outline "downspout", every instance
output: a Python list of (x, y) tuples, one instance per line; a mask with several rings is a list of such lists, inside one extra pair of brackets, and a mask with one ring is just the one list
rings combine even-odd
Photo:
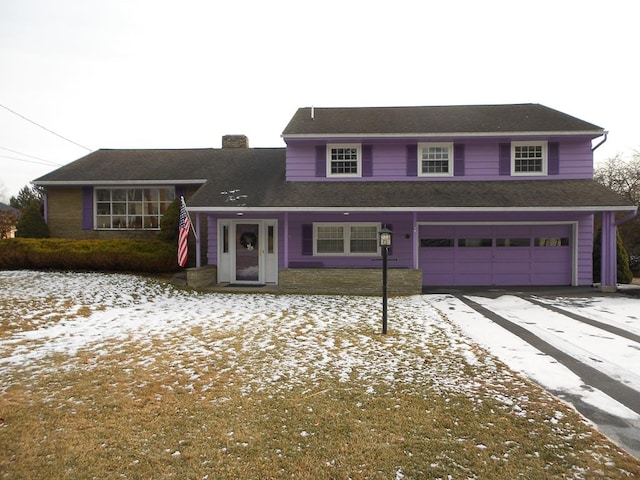
[(592, 153), (594, 151), (607, 141), (608, 133), (609, 133), (606, 129), (603, 133), (603, 138), (598, 144), (591, 148)]

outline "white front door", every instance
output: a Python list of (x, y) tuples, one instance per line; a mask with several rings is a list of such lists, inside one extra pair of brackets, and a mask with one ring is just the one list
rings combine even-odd
[(277, 220), (235, 220), (226, 219), (218, 221), (218, 283), (252, 284), (277, 283), (278, 274), (277, 247)]
[(261, 223), (258, 222), (234, 223), (235, 237), (232, 271), (234, 274), (233, 283), (264, 283), (263, 248), (263, 241), (261, 241)]

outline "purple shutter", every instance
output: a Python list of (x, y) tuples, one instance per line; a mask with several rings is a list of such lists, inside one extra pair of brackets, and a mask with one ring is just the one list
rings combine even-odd
[(316, 177), (326, 177), (327, 175), (326, 167), (327, 163), (326, 156), (326, 145), (319, 145), (315, 147), (315, 163)]
[(499, 143), (499, 175), (511, 175), (511, 143)]
[(464, 176), (465, 172), (465, 144), (454, 144), (453, 152), (454, 156), (454, 164), (453, 168), (454, 172), (453, 171), (454, 176)]
[(313, 224), (302, 224), (302, 230), (301, 234), (302, 246), (301, 253), (305, 256), (309, 256), (313, 255)]
[(548, 175), (559, 175), (559, 143), (555, 142), (548, 142)]
[(372, 177), (373, 173), (372, 145), (362, 145), (362, 177)]
[(93, 188), (89, 186), (82, 187), (82, 230), (89, 230), (93, 229)]
[(407, 145), (406, 150), (406, 177), (416, 177), (418, 174), (417, 144), (413, 144), (411, 145)]

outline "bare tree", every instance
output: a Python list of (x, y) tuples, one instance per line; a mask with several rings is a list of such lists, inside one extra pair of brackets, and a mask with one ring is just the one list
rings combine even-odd
[(594, 179), (600, 183), (610, 188), (635, 204), (640, 206), (640, 151), (634, 151), (631, 159), (626, 160), (619, 154), (606, 160), (605, 163), (596, 168), (594, 175)]
[[(634, 151), (631, 159), (625, 160), (620, 154), (608, 159), (594, 171), (594, 179), (618, 193), (636, 205), (640, 205), (640, 151)], [(640, 216), (636, 216), (631, 220), (626, 222), (620, 226), (619, 231), (630, 257), (630, 265), (632, 270), (636, 275), (640, 275)]]

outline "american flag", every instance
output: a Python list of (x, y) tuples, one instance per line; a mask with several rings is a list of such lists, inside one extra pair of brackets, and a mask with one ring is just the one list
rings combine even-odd
[(178, 231), (179, 229), (178, 248), (177, 255), (178, 265), (183, 268), (186, 264), (188, 256), (188, 238), (190, 226), (190, 220), (183, 197), (181, 197), (181, 202), (179, 222)]

